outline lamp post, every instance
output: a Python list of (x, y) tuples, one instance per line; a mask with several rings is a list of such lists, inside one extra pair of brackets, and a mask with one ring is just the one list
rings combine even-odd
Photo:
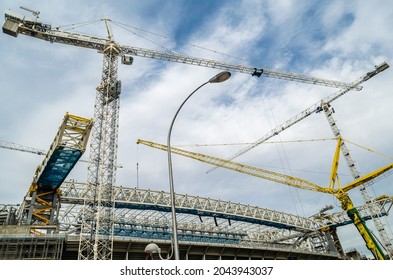
[(224, 71), (211, 78), (211, 79), (201, 85), (197, 88), (185, 99), (176, 112), (171, 123), (168, 134), (167, 141), (168, 166), (169, 172), (170, 196), (171, 202), (172, 224), (172, 233), (173, 235), (172, 240), (172, 244), (175, 257), (175, 261), (180, 259), (179, 254), (179, 248), (177, 232), (176, 210), (175, 207), (175, 196), (173, 179), (173, 175), (171, 153), (171, 146), (170, 142), (173, 125), (177, 116), (179, 112), (183, 106), (193, 94), (205, 85), (209, 83), (220, 83), (225, 81), (230, 78), (231, 74), (230, 72)]

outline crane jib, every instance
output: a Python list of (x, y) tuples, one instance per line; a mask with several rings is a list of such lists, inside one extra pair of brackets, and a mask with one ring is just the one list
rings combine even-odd
[[(347, 83), (315, 77), (273, 70), (240, 65), (200, 58), (168, 52), (163, 52), (127, 46), (119, 46), (120, 50), (119, 57), (126, 54), (167, 61), (225, 70), (248, 74), (259, 77), (263, 76), (265, 77), (310, 84), (338, 88), (350, 88), (351, 85)], [(52, 28), (51, 24), (46, 24), (34, 18), (22, 16), (12, 11), (6, 11), (5, 16), (5, 21), (3, 28), (3, 33), (16, 37), (19, 33), (47, 41), (77, 46), (80, 47), (95, 49), (102, 53), (103, 47), (110, 39), (63, 31), (58, 28)], [(350, 89), (361, 90), (361, 87), (356, 87)]]

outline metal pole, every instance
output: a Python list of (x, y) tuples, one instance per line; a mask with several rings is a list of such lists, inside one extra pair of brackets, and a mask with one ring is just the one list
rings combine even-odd
[(175, 203), (175, 197), (173, 177), (173, 173), (171, 153), (171, 139), (172, 129), (176, 118), (178, 114), (183, 106), (193, 94), (206, 84), (211, 83), (217, 83), (222, 82), (228, 79), (232, 75), (228, 72), (222, 72), (220, 73), (201, 85), (197, 88), (185, 99), (176, 112), (171, 123), (168, 134), (167, 141), (168, 166), (169, 172), (170, 195), (171, 201), (172, 226), (172, 232), (173, 236), (172, 238), (173, 244), (173, 248), (175, 260), (180, 260), (178, 239), (177, 230), (176, 212)]
[(179, 252), (179, 248), (177, 231), (177, 227), (175, 203), (175, 197), (173, 177), (173, 173), (171, 153), (171, 144), (170, 142), (173, 125), (178, 114), (181, 109), (188, 99), (197, 91), (202, 87), (208, 83), (210, 82), (208, 81), (203, 84), (196, 89), (186, 98), (178, 109), (171, 123), (168, 134), (167, 140), (167, 144), (168, 150), (167, 148), (168, 158), (169, 179), (170, 189), (171, 206), (172, 220), (172, 231), (173, 237), (172, 237), (175, 260), (179, 260), (180, 259)]

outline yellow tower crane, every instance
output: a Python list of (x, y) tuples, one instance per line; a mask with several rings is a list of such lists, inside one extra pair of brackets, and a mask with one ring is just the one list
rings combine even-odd
[[(247, 165), (234, 162), (227, 160), (199, 153), (195, 153), (177, 148), (171, 147), (171, 152), (203, 162), (253, 176), (279, 183), (298, 188), (330, 194), (335, 196), (341, 204), (342, 209), (345, 210), (364, 240), (367, 247), (376, 259), (383, 260), (388, 259), (383, 250), (378, 243), (355, 207), (348, 194), (349, 191), (365, 183), (378, 177), (393, 168), (393, 163), (385, 166), (357, 179), (351, 183), (344, 186), (340, 185), (337, 175), (340, 151), (341, 138), (338, 138), (336, 150), (334, 156), (330, 178), (330, 183), (328, 187), (323, 187), (309, 181), (299, 178)], [(143, 144), (150, 147), (166, 151), (169, 148), (165, 145), (149, 141), (138, 139), (136, 144)]]

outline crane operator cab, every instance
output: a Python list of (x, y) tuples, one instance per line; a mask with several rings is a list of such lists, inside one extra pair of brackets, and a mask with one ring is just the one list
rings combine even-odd
[(132, 65), (133, 61), (133, 57), (132, 56), (124, 55), (123, 55), (121, 59), (121, 63), (127, 65)]

